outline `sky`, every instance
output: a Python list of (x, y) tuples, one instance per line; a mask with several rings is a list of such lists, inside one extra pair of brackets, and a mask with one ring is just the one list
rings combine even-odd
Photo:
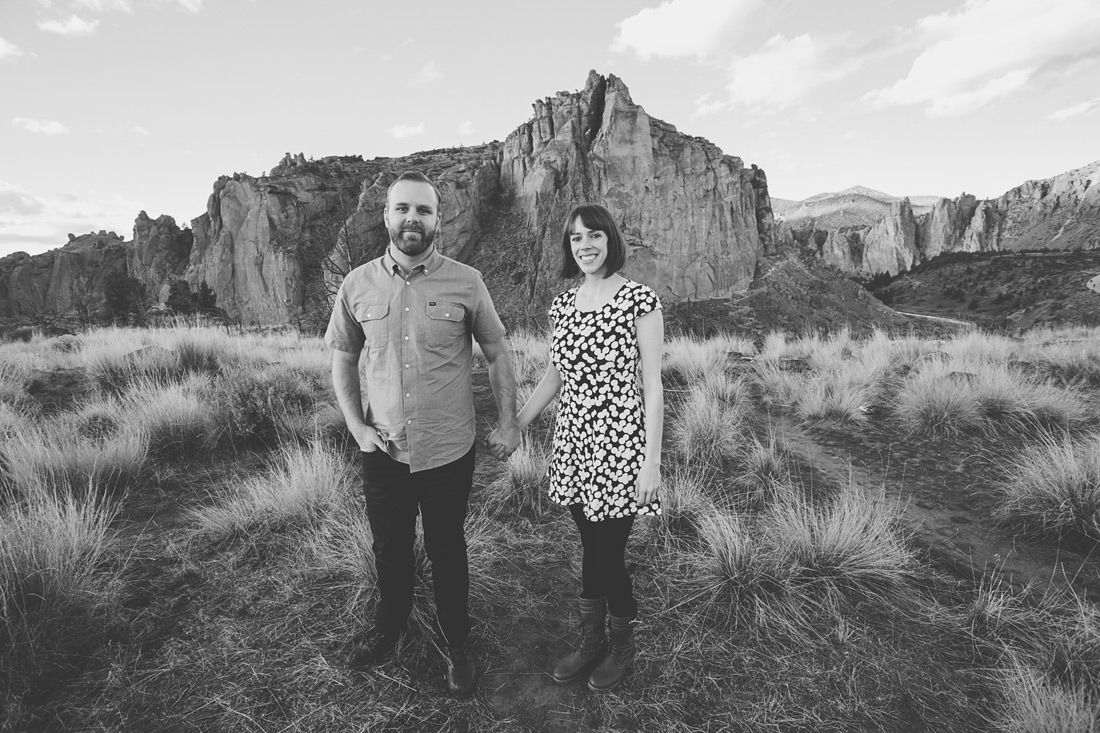
[(170, 215), (183, 226), (202, 214), (218, 175), (266, 173), (288, 152), (314, 158), (333, 155), (390, 156), (501, 139), (532, 117), (533, 101), (583, 87), (589, 70), (618, 76), (647, 113), (766, 170), (772, 197), (796, 200), (861, 184), (890, 194), (995, 197), (1029, 179), (1047, 178), (1100, 159), (1100, 1), (1087, 0), (559, 0), (551, 4), (506, 0), (419, 3), (340, 0), (0, 0), (0, 254), (40, 252), (65, 245), (69, 235), (108, 229), (130, 240), (136, 215)]

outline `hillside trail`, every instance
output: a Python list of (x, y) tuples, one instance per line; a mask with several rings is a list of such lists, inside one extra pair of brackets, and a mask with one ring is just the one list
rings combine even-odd
[(1071, 590), (1080, 597), (1100, 603), (1100, 549), (1094, 544), (1089, 547), (1063, 547), (1048, 540), (1030, 539), (991, 521), (991, 501), (979, 485), (984, 479), (975, 475), (973, 456), (923, 446), (907, 449), (900, 441), (890, 446), (878, 445), (839, 432), (818, 436), (790, 418), (779, 418), (771, 426), (784, 447), (794, 458), (808, 463), (835, 483), (857, 486), (874, 499), (896, 504), (903, 523), (912, 533), (915, 543), (928, 550), (932, 558), (959, 576), (975, 583), (1007, 584), (1015, 589), (1041, 592)]

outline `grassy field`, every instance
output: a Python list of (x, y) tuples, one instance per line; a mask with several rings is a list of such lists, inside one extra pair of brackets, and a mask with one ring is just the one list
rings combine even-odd
[[(625, 683), (608, 695), (553, 684), (549, 672), (571, 641), (580, 556), (569, 515), (544, 496), (553, 411), (534, 425), (520, 450), (504, 465), (480, 451), (469, 520), (474, 659), (485, 672), (472, 699), (448, 698), (432, 629), (430, 577), (421, 565), (412, 631), (394, 660), (361, 675), (346, 670), (346, 645), (370, 617), (374, 571), (356, 458), (330, 390), (328, 350), (320, 340), (289, 335), (229, 336), (220, 331), (182, 328), (151, 331), (113, 329), (0, 346), (0, 731), (1047, 731), (1100, 732), (1100, 614), (1086, 577), (1007, 580), (996, 568), (949, 566), (912, 523), (908, 495), (921, 477), (896, 478), (887, 467), (878, 486), (826, 471), (784, 428), (855, 458), (875, 445), (924, 463), (938, 491), (970, 501), (972, 521), (1017, 542), (1075, 555), (1084, 573), (1095, 573), (1100, 517), (1100, 333), (1086, 329), (1034, 332), (1015, 339), (971, 332), (946, 340), (771, 333), (765, 340), (671, 338), (665, 347), (666, 435), (662, 516), (638, 521), (628, 555), (640, 604), (639, 657)], [(522, 395), (536, 384), (548, 356), (545, 336), (519, 333), (512, 339)], [(480, 446), (496, 418), (484, 364), (479, 358), (474, 372)]]

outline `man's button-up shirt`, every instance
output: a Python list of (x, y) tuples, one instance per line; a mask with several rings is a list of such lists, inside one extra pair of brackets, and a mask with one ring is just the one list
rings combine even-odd
[(388, 253), (349, 272), (339, 290), (325, 337), (330, 347), (339, 351), (360, 352), (361, 386), (367, 407), (365, 418), (387, 442), (387, 452), (395, 459), (408, 463), (414, 472), (441, 466), (460, 458), (473, 445), (475, 428), (472, 387), (472, 336), (480, 342), (495, 342), (506, 334), (479, 271), (434, 252), (411, 272), (404, 272)]

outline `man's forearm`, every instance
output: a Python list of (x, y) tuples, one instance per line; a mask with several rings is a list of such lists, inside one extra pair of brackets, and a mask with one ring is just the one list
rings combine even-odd
[(511, 428), (516, 426), (516, 380), (510, 356), (502, 356), (489, 362), (489, 379), (496, 403), (499, 423), (503, 426)]
[(334, 359), (332, 370), (333, 385), (338, 404), (349, 428), (366, 424), (364, 416), (364, 408), (358, 368), (358, 364)]

